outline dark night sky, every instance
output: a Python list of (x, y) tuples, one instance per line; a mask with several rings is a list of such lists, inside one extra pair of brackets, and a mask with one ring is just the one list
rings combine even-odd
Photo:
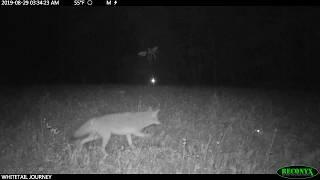
[[(220, 84), (228, 83), (241, 84), (295, 84), (299, 86), (313, 86), (317, 84), (320, 76), (319, 68), (320, 12), (319, 7), (283, 7), (252, 6), (224, 7), (219, 6), (205, 7), (137, 7), (97, 8), (7, 8), (2, 11), (2, 28), (5, 32), (1, 39), (1, 58), (2, 59), (0, 82), (11, 84), (90, 83), (144, 83), (153, 72), (163, 83)], [(156, 61), (151, 64), (143, 57), (139, 57), (136, 53), (158, 45), (159, 51)]]

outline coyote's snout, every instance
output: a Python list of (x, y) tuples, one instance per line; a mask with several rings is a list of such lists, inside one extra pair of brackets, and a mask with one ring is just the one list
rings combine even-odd
[(87, 136), (80, 141), (81, 148), (85, 143), (92, 141), (102, 138), (102, 148), (104, 152), (106, 146), (112, 134), (119, 135), (126, 135), (127, 140), (130, 146), (132, 146), (132, 142), (131, 135), (139, 136), (140, 137), (145, 137), (149, 135), (141, 132), (141, 130), (150, 125), (155, 124), (160, 124), (158, 117), (159, 109), (154, 111), (150, 109), (148, 111), (140, 112), (130, 112), (110, 114), (105, 115), (101, 117), (93, 118), (84, 123), (79, 129), (74, 132), (74, 138), (79, 138)]

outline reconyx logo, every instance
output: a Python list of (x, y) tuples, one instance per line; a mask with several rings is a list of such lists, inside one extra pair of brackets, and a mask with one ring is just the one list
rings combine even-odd
[(290, 166), (286, 167), (283, 167), (279, 169), (278, 168), (277, 174), (282, 177), (290, 179), (303, 179), (315, 177), (317, 174), (318, 176), (318, 170), (312, 167), (304, 166)]

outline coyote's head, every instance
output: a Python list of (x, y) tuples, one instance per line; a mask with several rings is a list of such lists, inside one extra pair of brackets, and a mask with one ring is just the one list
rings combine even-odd
[(158, 110), (152, 111), (152, 119), (154, 124), (161, 124), (159, 120), (158, 119), (158, 114), (160, 110), (161, 109), (156, 109)]
[(149, 116), (150, 117), (151, 115), (151, 119), (150, 120), (152, 124), (157, 124), (155, 125), (161, 124), (159, 120), (158, 119), (158, 114), (160, 110), (160, 109), (153, 110), (150, 106), (146, 112), (148, 117)]

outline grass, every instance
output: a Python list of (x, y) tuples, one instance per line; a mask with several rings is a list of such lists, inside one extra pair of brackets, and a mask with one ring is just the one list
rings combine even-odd
[[(6, 88), (0, 89), (0, 113), (1, 117), (0, 126), (0, 173), (131, 173), (203, 173), (212, 173), (216, 174), (227, 173), (253, 173), (257, 174), (266, 173), (275, 173), (279, 167), (291, 165), (305, 165), (319, 168), (320, 162), (319, 123), (320, 104), (319, 97), (312, 95), (308, 96), (298, 92), (264, 91), (258, 89), (214, 88), (196, 88), (176, 87), (108, 86), (64, 86), (32, 87), (21, 90)], [(115, 112), (136, 111), (146, 110), (150, 107), (160, 107), (159, 118), (163, 125), (149, 127), (144, 130), (152, 132), (153, 136), (147, 139), (137, 137), (133, 138), (134, 147), (129, 147), (124, 136), (112, 136), (106, 149), (108, 155), (105, 159), (99, 149), (100, 141), (89, 143), (82, 149), (75, 148), (74, 144), (70, 139), (73, 131), (89, 118)]]

